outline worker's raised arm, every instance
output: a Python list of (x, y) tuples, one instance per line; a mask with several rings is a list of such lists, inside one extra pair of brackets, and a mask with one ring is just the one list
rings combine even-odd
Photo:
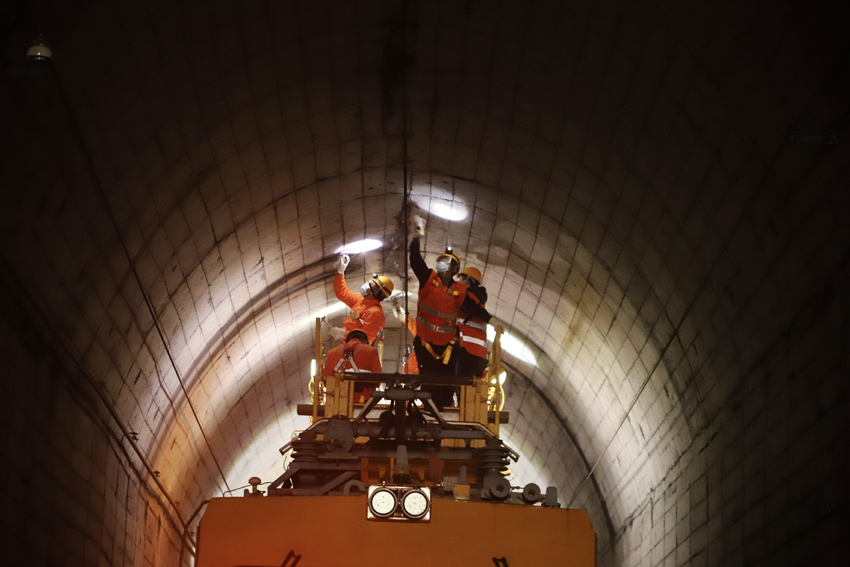
[(338, 273), (335, 277), (334, 282), (334, 289), (336, 297), (350, 308), (354, 308), (359, 299), (363, 299), (361, 295), (351, 290), (347, 287), (344, 275), (342, 273)]
[(421, 254), (420, 247), (420, 237), (414, 237), (410, 243), (410, 265), (419, 282), (420, 287), (426, 284), (431, 273), (431, 269), (427, 265)]

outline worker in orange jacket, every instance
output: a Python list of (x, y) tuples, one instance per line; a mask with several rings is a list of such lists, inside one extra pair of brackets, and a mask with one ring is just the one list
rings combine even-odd
[(332, 328), (331, 335), (335, 338), (340, 339), (354, 330), (361, 330), (366, 334), (368, 344), (373, 344), (385, 323), (385, 316), (381, 302), (390, 296), (394, 287), (390, 278), (373, 274), (371, 278), (361, 286), (360, 293), (356, 293), (347, 287), (344, 273), (350, 261), (348, 254), (342, 254), (334, 264), (337, 274), (334, 281), (334, 289), (336, 297), (348, 306), (351, 310), (343, 322), (344, 332)]
[[(462, 307), (458, 317), (457, 327), (458, 331), (459, 347), (455, 352), (455, 370), (458, 375), (482, 377), (488, 365), (487, 340), (487, 323), (481, 319), (464, 311)], [(458, 281), (467, 288), (467, 298), (485, 309), (487, 294), (486, 288), (480, 285), (482, 276), (480, 270), (473, 267), (466, 267), (458, 276)]]
[[(361, 330), (353, 330), (346, 335), (346, 342), (328, 351), (322, 370), (323, 375), (328, 376), (337, 372), (349, 371), (381, 373), (382, 369), (378, 349), (369, 345), (366, 333)], [(354, 403), (363, 403), (368, 399), (370, 392), (375, 388), (363, 383), (355, 382), (354, 391)]]
[[(434, 269), (428, 267), (420, 252), (420, 239), (424, 232), (424, 220), (415, 215), (410, 250), (410, 265), (419, 282), (419, 292), (416, 323), (416, 336), (413, 342), (420, 374), (451, 375), (455, 373), (453, 366), (449, 365), (452, 350), (457, 341), (456, 336), (457, 317), (462, 305), (464, 312), (489, 322), (490, 316), (486, 309), (471, 301), (467, 301), (467, 287), (453, 279), (459, 270), (459, 260), (449, 247), (439, 256)], [(436, 406), (440, 409), (451, 404), (456, 388), (448, 386), (423, 386), (423, 390), (430, 391)]]

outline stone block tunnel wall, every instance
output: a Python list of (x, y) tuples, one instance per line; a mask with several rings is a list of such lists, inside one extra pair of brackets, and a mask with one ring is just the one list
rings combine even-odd
[(0, 341), (3, 345), (4, 375), (0, 397), (0, 419), (3, 441), (1, 497), (3, 505), (0, 563), (4, 565), (62, 565), (73, 566), (188, 565), (191, 557), (188, 547), (183, 545), (184, 530), (129, 443), (83, 372), (76, 369), (61, 344), (21, 312), (21, 306), (4, 296), (0, 321)]

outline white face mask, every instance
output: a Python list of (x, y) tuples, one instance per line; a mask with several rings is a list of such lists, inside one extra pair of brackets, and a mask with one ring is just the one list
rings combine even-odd
[(361, 295), (367, 295), (367, 294), (370, 290), (370, 282), (366, 282), (361, 286), (360, 291)]
[(446, 262), (441, 261), (436, 263), (435, 270), (439, 273), (443, 274), (448, 272), (450, 268), (449, 264)]

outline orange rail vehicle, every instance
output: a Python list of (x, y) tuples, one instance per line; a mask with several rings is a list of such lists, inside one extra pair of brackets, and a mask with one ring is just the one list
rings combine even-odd
[[(197, 567), (274, 567), (457, 566), (535, 567), (550, 566), (593, 567), (595, 563), (595, 536), (586, 511), (560, 508), (555, 487), (542, 491), (535, 483), (514, 488), (506, 476), (508, 463), (519, 456), (498, 438), (499, 425), (509, 418), (500, 408), (501, 390), (497, 379), (396, 374), (341, 373), (313, 377), (312, 404), (299, 405), (298, 413), (312, 415), (312, 424), (280, 451), (294, 453), (286, 471), (269, 485), (266, 495), (258, 489), (259, 479), (252, 477), (253, 490), (245, 490), (245, 497), (211, 499), (199, 526)], [(427, 392), (417, 388), (422, 385), (457, 387), (459, 407), (439, 412)], [(364, 405), (353, 403), (355, 389), (380, 385)], [(491, 376), (498, 376), (501, 368), (498, 333), (490, 363)], [(317, 324), (317, 360), (321, 360), (321, 330)]]

